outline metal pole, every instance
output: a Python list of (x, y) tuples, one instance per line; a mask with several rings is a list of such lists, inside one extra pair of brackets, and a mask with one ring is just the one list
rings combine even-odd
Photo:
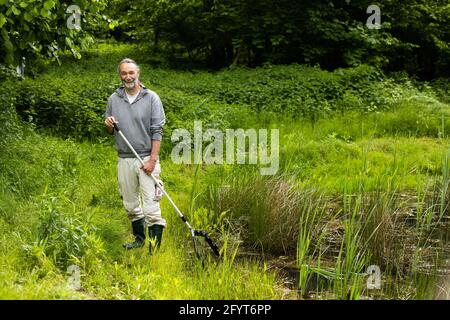
[[(162, 187), (158, 181), (154, 176), (153, 174), (150, 174), (150, 176), (158, 187), (163, 193), (171, 204), (180, 217), (186, 224), (189, 228), (192, 236), (194, 236), (194, 230), (180, 210), (178, 208), (171, 198), (167, 193)], [(144, 162), (137, 152), (135, 150), (127, 139), (122, 132), (121, 132), (116, 123), (113, 123), (115, 129), (119, 134), (133, 153), (143, 166), (144, 166)]]

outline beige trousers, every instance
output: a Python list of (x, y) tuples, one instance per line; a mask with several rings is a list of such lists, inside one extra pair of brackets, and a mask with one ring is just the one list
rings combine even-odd
[[(152, 178), (141, 169), (141, 164), (137, 158), (122, 158), (118, 157), (118, 179), (120, 192), (123, 200), (123, 204), (127, 212), (129, 218), (132, 222), (144, 218), (147, 226), (158, 225), (166, 226), (166, 220), (161, 217), (160, 203), (157, 198), (155, 193), (156, 189), (155, 183)], [(161, 172), (160, 163), (158, 159), (153, 174), (158, 179)], [(150, 156), (143, 158), (143, 161), (146, 162)]]

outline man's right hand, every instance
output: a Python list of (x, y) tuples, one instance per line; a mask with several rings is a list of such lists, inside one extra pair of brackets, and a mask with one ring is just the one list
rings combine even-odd
[(106, 118), (104, 122), (105, 126), (106, 124), (107, 132), (110, 134), (112, 134), (114, 129), (113, 127), (113, 123), (118, 123), (113, 116), (109, 116), (111, 117)]
[(106, 126), (110, 128), (113, 128), (113, 123), (118, 123), (113, 116), (109, 116), (111, 117), (106, 118), (104, 123), (105, 123)]

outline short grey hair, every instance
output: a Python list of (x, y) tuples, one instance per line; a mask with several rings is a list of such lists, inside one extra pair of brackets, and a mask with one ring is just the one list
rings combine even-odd
[(140, 69), (137, 63), (133, 60), (129, 58), (123, 58), (125, 59), (121, 60), (119, 64), (118, 63), (117, 71), (119, 74), (120, 76), (120, 66), (125, 63), (130, 63), (135, 65), (138, 73), (140, 73)]

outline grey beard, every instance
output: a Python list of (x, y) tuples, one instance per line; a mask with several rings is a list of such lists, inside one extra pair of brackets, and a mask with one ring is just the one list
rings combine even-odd
[(136, 86), (137, 82), (135, 79), (134, 81), (133, 81), (129, 83), (128, 83), (124, 81), (123, 82), (124, 87), (127, 89), (132, 89)]

